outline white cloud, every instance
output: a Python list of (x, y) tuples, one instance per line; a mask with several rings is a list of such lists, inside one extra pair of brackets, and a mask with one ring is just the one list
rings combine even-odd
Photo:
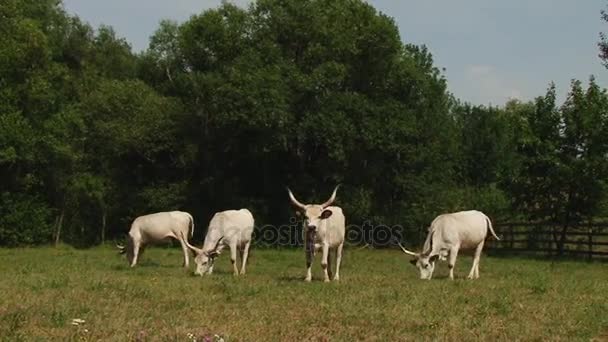
[(479, 65), (470, 65), (465, 67), (464, 76), (467, 86), (469, 95), (465, 99), (474, 103), (485, 104), (501, 105), (510, 99), (514, 98), (519, 99), (523, 99), (523, 92), (516, 82), (512, 81), (508, 74), (491, 65), (477, 64)]

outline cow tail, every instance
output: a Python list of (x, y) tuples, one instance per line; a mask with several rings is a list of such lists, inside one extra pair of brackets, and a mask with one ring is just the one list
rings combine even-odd
[(192, 215), (189, 214), (190, 222), (189, 228), (190, 230), (190, 235), (191, 239), (193, 237), (194, 227), (194, 221)]
[(500, 239), (495, 233), (492, 226), (490, 219), (487, 217), (486, 216), (487, 227), (492, 235), (496, 240), (500, 240)]

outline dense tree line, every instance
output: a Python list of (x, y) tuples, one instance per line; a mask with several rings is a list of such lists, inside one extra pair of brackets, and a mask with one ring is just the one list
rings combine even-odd
[(518, 218), (559, 222), (566, 228), (575, 222), (607, 214), (606, 185), (608, 174), (608, 97), (592, 77), (586, 87), (574, 80), (567, 101), (559, 107), (553, 85), (543, 95), (530, 102), (511, 101), (502, 107), (476, 106), (458, 101), (447, 90), (447, 83), (425, 46), (404, 45), (393, 20), (363, 1), (355, 0), (259, 0), (246, 10), (227, 3), (178, 23), (163, 20), (144, 52), (137, 54), (109, 27), (94, 28), (65, 12), (59, 0), (2, 0), (0, 12), (0, 245), (36, 244), (62, 241), (85, 247), (125, 233), (132, 218), (148, 212), (181, 209), (193, 213), (201, 228), (217, 210), (246, 207), (254, 213), (258, 224), (284, 224), (293, 215), (284, 188), (289, 185), (303, 201), (323, 201), (337, 183), (343, 184), (338, 197), (350, 224), (396, 224), (422, 229), (438, 213), (468, 208), (482, 209), (497, 221)]

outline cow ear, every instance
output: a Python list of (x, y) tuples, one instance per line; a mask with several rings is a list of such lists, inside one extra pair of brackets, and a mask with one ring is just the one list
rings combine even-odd
[(208, 252), (207, 255), (209, 258), (213, 259), (217, 257), (220, 253), (217, 251), (211, 251), (213, 252)]
[(303, 213), (299, 210), (296, 210), (295, 212), (296, 216), (300, 217), (302, 214)]
[(333, 214), (331, 210), (325, 209), (327, 210), (324, 210), (320, 216), (321, 219), (326, 219), (328, 218)]
[(417, 259), (411, 259), (409, 262), (413, 265), (415, 266), (417, 262)]
[(436, 262), (439, 257), (438, 253), (437, 255), (432, 255), (429, 259), (429, 261), (433, 263)]

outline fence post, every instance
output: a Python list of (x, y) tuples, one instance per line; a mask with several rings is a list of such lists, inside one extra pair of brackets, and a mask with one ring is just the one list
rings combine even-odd
[(510, 246), (509, 244), (511, 251), (514, 247), (514, 234), (513, 223), (511, 223), (509, 224), (510, 240)]
[(593, 254), (593, 229), (592, 224), (593, 223), (589, 222), (588, 229), (588, 259), (591, 260), (592, 260)]

